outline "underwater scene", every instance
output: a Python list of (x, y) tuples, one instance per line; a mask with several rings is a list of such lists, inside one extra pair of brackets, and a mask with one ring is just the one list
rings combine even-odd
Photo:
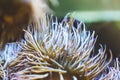
[(92, 1), (84, 0), (28, 0), (0, 0), (0, 80), (120, 80), (120, 9), (119, 0), (90, 0)]

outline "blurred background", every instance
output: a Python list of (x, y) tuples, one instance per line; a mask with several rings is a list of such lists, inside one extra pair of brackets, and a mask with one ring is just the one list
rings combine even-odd
[(59, 18), (61, 18), (69, 12), (74, 14), (72, 15), (74, 18), (79, 20), (85, 22), (87, 29), (93, 31), (93, 30), (96, 31), (96, 35), (98, 35), (98, 37), (95, 51), (95, 53), (98, 47), (99, 49), (99, 46), (100, 42), (102, 45), (106, 45), (107, 49), (107, 53), (109, 53), (109, 49), (111, 49), (113, 53), (114, 58), (115, 57), (119, 57), (120, 59), (120, 7), (119, 3), (120, 5), (120, 0), (58, 0), (59, 2), (59, 6), (55, 7), (51, 6), (51, 7), (55, 13)]

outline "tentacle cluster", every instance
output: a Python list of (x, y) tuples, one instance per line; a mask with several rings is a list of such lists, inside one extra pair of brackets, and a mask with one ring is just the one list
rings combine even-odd
[(108, 71), (107, 71), (101, 76), (100, 80), (120, 80), (120, 61), (119, 63), (118, 58), (116, 58), (116, 60), (114, 62), (114, 66), (112, 67), (108, 67)]
[[(102, 73), (103, 70), (107, 68), (108, 64), (111, 62), (112, 56), (111, 52), (110, 51), (111, 57), (107, 62), (107, 56), (105, 53), (106, 49), (105, 48), (101, 46), (96, 55), (93, 55), (93, 50), (97, 37), (94, 37), (94, 32), (86, 31), (85, 26), (82, 22), (77, 22), (73, 19), (69, 19), (66, 17), (60, 22), (58, 22), (56, 18), (54, 19), (47, 16), (45, 22), (41, 19), (39, 23), (34, 25), (32, 25), (27, 29), (29, 30), (24, 30), (25, 32), (24, 41), (23, 39), (20, 43), (21, 47), (17, 49), (18, 53), (14, 52), (14, 54), (16, 58), (11, 58), (7, 64), (5, 64), (6, 62), (1, 63), (0, 74), (1, 78), (5, 78), (6, 77), (10, 79), (27, 80), (31, 79), (32, 80), (38, 79), (43, 80), (82, 80), (91, 80), (96, 79), (97, 76)], [(5, 67), (3, 65), (8, 65)], [(77, 26), (74, 25), (77, 24)]]

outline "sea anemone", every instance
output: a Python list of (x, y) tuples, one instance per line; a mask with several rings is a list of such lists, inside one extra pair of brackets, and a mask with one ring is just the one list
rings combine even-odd
[(61, 22), (58, 22), (57, 18), (49, 17), (50, 16), (45, 16), (44, 15), (45, 19), (41, 19), (37, 22), (39, 23), (32, 24), (29, 26), (27, 30), (23, 30), (25, 31), (24, 39), (19, 43), (15, 43), (21, 46), (15, 46), (17, 51), (11, 56), (15, 56), (16, 57), (9, 60), (11, 61), (5, 62), (10, 58), (5, 58), (2, 62), (1, 60), (0, 74), (1, 78), (5, 80), (7, 79), (14, 80), (93, 80), (95, 79), (105, 70), (112, 59), (112, 54), (110, 50), (110, 54), (111, 56), (110, 58), (107, 62), (107, 55), (105, 54), (106, 48), (104, 48), (101, 44), (100, 48), (96, 54), (93, 53), (93, 50), (97, 37), (94, 36), (95, 32), (93, 30), (92, 34), (91, 32), (86, 30), (85, 28), (85, 24), (82, 22), (77, 21), (77, 22), (72, 18), (68, 18), (68, 14)]
[(8, 43), (5, 48), (5, 50), (1, 51), (0, 52), (0, 78), (3, 80), (8, 80), (9, 78), (8, 77), (8, 73), (7, 68), (8, 70), (8, 64), (10, 64), (15, 58), (16, 60), (17, 55), (18, 57), (17, 52), (20, 52), (21, 51), (20, 44), (14, 43)]
[(114, 66), (112, 67), (108, 67), (108, 71), (104, 72), (104, 75), (103, 73), (100, 79), (101, 80), (120, 80), (120, 61), (119, 63), (118, 58), (116, 58), (116, 60), (114, 62)]

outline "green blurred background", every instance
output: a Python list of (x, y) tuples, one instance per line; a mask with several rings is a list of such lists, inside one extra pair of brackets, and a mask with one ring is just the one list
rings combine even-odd
[(93, 21), (93, 22), (105, 20), (111, 21), (112, 20), (120, 20), (120, 7), (119, 3), (120, 5), (120, 0), (58, 0), (59, 4), (60, 5), (56, 7), (52, 7), (52, 8), (55, 12), (57, 16), (62, 17), (68, 13), (69, 12), (75, 12), (74, 16), (75, 18), (85, 20), (85, 22)]
[[(114, 58), (115, 57), (119, 57), (120, 59), (120, 0), (58, 0), (59, 4), (57, 7), (55, 7), (51, 6), (53, 10), (54, 10), (56, 15), (60, 18), (64, 18), (62, 17), (65, 16), (69, 11), (69, 13), (73, 13), (74, 11), (74, 14), (72, 15), (74, 18), (79, 20), (85, 22), (87, 29), (92, 31), (94, 30), (96, 31), (96, 35), (98, 35), (97, 45), (96, 46), (95, 51), (96, 51), (98, 47), (99, 49), (99, 44), (107, 45), (107, 51), (108, 49), (107, 53), (109, 53), (109, 49), (111, 49), (113, 53)], [(53, 1), (54, 3), (54, 0), (50, 0)]]

